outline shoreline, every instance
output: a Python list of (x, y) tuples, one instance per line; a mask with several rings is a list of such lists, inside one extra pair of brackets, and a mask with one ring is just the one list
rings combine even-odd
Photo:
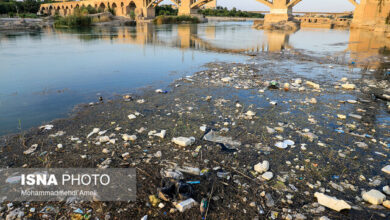
[(238, 17), (226, 17), (210, 16), (206, 16), (206, 18), (210, 21), (248, 21), (265, 20), (262, 18), (254, 18)]
[[(210, 196), (211, 188), (215, 186), (210, 205), (209, 218), (216, 219), (233, 217), (266, 218), (271, 216), (303, 218), (327, 216), (332, 219), (355, 218), (364, 216), (379, 219), (389, 217), (388, 210), (375, 208), (359, 200), (361, 191), (381, 188), (388, 183), (390, 177), (379, 170), (386, 165), (386, 158), (373, 152), (379, 152), (384, 155), (389, 155), (385, 134), (389, 126), (377, 124), (374, 117), (386, 110), (382, 100), (370, 100), (371, 93), (365, 89), (369, 83), (379, 86), (380, 81), (372, 77), (366, 81), (358, 79), (336, 79), (325, 83), (321, 80), (303, 77), (294, 72), (284, 73), (266, 68), (277, 60), (299, 61), (304, 57), (306, 62), (319, 63), (324, 71), (328, 68), (326, 63), (333, 64), (330, 60), (295, 55), (293, 51), (285, 54), (273, 54), (266, 58), (261, 55), (253, 57), (249, 63), (209, 63), (206, 70), (197, 72), (192, 76), (178, 79), (171, 83), (166, 94), (150, 90), (137, 94), (92, 105), (85, 104), (82, 110), (69, 118), (56, 120), (50, 123), (55, 126), (48, 130), (35, 128), (25, 133), (0, 138), (3, 159), (1, 167), (96, 167), (109, 158), (111, 162), (108, 167), (137, 168), (137, 202), (117, 203), (117, 207), (105, 207), (98, 212), (99, 202), (94, 203), (84, 202), (76, 205), (83, 210), (92, 210), (92, 216), (102, 218), (106, 216), (122, 218), (140, 218), (145, 215), (161, 218), (172, 218), (189, 219), (201, 216), (198, 207), (179, 213), (170, 202), (161, 201), (165, 208), (152, 207), (149, 202), (149, 195), (155, 195), (162, 179), (159, 171), (168, 167), (171, 162), (180, 167), (185, 165), (201, 169), (210, 168), (203, 176), (184, 174), (186, 180), (199, 180), (200, 184), (194, 186), (194, 199), (199, 202), (202, 198)], [(314, 192), (322, 192), (346, 201), (354, 207), (350, 211), (336, 212), (318, 204)], [(225, 151), (216, 143), (201, 138), (208, 132), (198, 129), (204, 125), (222, 136), (240, 142), (240, 146), (229, 146), (235, 151)], [(266, 180), (261, 174), (254, 171), (253, 166), (265, 160), (269, 161), (273, 178)], [(171, 142), (172, 137), (193, 137), (197, 140), (191, 146), (181, 147)], [(76, 215), (65, 203), (50, 203), (70, 217)], [(283, 150), (274, 145), (283, 140), (291, 140), (295, 143)], [(107, 133), (85, 138), (95, 127)], [(30, 155), (23, 155), (23, 151), (38, 143), (38, 149)], [(122, 141), (122, 134), (137, 135), (136, 141)], [(163, 138), (157, 137), (149, 132), (167, 130)], [(29, 203), (39, 211), (48, 204), (42, 203)], [(342, 89), (343, 84), (352, 84), (357, 87), (352, 90)], [(26, 212), (22, 203), (13, 208)], [(274, 79), (278, 84), (277, 89), (271, 86)], [(262, 59), (267, 59), (264, 64), (255, 64)], [(128, 119), (130, 114), (136, 115), (135, 119)], [(106, 135), (110, 141), (100, 141)], [(342, 119), (337, 115), (346, 115), (347, 119)], [(40, 213), (29, 213), (37, 218)], [(199, 151), (195, 153), (196, 146), (201, 146)], [(64, 148), (58, 148), (56, 144), (62, 144)], [(118, 215), (118, 209), (126, 210)], [(367, 160), (372, 157), (384, 159)], [(357, 146), (356, 142), (366, 143)], [(45, 213), (50, 216), (57, 213)], [(363, 119), (356, 119), (359, 114)], [(354, 118), (348, 114), (355, 113)], [(370, 163), (364, 166), (360, 163)]]

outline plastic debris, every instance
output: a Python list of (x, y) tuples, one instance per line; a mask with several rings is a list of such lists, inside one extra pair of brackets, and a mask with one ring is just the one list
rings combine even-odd
[(26, 156), (27, 155), (31, 154), (37, 150), (38, 146), (38, 144), (33, 144), (30, 148), (23, 152)]
[(179, 203), (175, 206), (180, 212), (183, 212), (195, 206), (196, 205), (196, 201), (194, 199), (190, 198), (191, 199), (188, 199)]

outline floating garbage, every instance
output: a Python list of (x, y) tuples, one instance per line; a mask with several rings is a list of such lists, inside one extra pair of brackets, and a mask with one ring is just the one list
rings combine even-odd
[(98, 133), (100, 130), (99, 128), (95, 128), (87, 135), (87, 139), (88, 138), (93, 135)]
[(351, 209), (351, 206), (343, 200), (340, 200), (335, 197), (331, 197), (326, 195), (325, 194), (316, 192), (313, 196), (317, 198), (319, 204), (320, 204), (331, 209), (338, 211), (338, 212), (344, 209)]
[(31, 154), (37, 150), (38, 146), (38, 144), (33, 144), (30, 148), (23, 152), (25, 155)]
[(309, 87), (310, 86), (315, 89), (320, 89), (320, 85), (316, 83), (310, 81), (306, 81), (306, 83)]
[(254, 170), (259, 173), (263, 173), (267, 171), (268, 171), (269, 167), (269, 163), (268, 161), (264, 161), (260, 163), (259, 163), (254, 166)]
[(179, 203), (175, 206), (180, 212), (184, 212), (184, 211), (193, 207), (197, 204), (195, 200), (191, 198), (189, 199), (188, 199)]
[(292, 146), (296, 143), (294, 141), (290, 140), (286, 140), (282, 142), (278, 142), (274, 145), (277, 147), (281, 149), (285, 149), (290, 146)]
[(162, 169), (161, 168), (160, 173), (163, 178), (172, 178), (178, 180), (184, 179), (184, 177), (183, 173), (177, 170), (171, 169)]
[(129, 116), (128, 114), (128, 119), (132, 120), (137, 118), (136, 117), (134, 114), (130, 114)]
[(55, 126), (53, 125), (42, 125), (44, 126), (40, 126), (39, 129), (44, 130), (50, 130)]
[(155, 90), (156, 93), (160, 93), (164, 94), (168, 93), (168, 91), (160, 89)]
[(192, 185), (196, 184), (200, 184), (200, 181), (186, 181), (187, 184), (191, 184)]
[(84, 212), (79, 208), (78, 208), (72, 212), (75, 212), (73, 213), (83, 214)]
[(373, 189), (367, 192), (363, 192), (362, 195), (363, 200), (364, 200), (374, 205), (378, 205), (382, 204), (386, 197), (384, 194), (377, 190)]
[(219, 171), (218, 170), (217, 175), (219, 178), (227, 179), (229, 177), (230, 173), (231, 172)]
[(276, 89), (274, 90), (279, 89), (279, 83), (278, 83), (275, 81), (271, 81), (269, 87), (268, 85), (268, 89)]
[(187, 147), (187, 146), (191, 146), (195, 141), (195, 137), (189, 137), (191, 138), (183, 137), (174, 137), (172, 140), (172, 142), (180, 146)]
[(271, 180), (273, 177), (273, 173), (268, 171), (269, 172), (265, 172), (261, 177), (266, 180)]
[(341, 87), (346, 90), (353, 90), (357, 87), (356, 86), (355, 84), (344, 83), (346, 84), (342, 84)]
[(150, 195), (149, 198), (149, 200), (153, 207), (156, 207), (160, 201), (160, 199), (159, 199), (154, 195)]
[(136, 135), (132, 135), (124, 134), (123, 133), (122, 138), (124, 141), (133, 141), (137, 140), (137, 136)]
[(209, 141), (220, 144), (222, 148), (222, 150), (229, 151), (233, 151), (237, 150), (235, 148), (240, 146), (241, 144), (241, 142), (240, 141), (236, 141), (231, 137), (226, 137), (217, 135), (214, 131), (210, 129), (203, 137), (203, 140)]
[(193, 194), (193, 190), (192, 185), (194, 184), (187, 183), (181, 180), (177, 180), (170, 178), (163, 178), (161, 184), (161, 188), (158, 189), (158, 197), (165, 201), (170, 201), (174, 199), (183, 200), (190, 198)]
[(182, 167), (176, 167), (175, 169), (182, 172), (194, 175), (200, 175), (200, 169), (198, 168), (184, 166)]
[(207, 210), (208, 202), (209, 201), (205, 198), (204, 197), (201, 201), (200, 207), (200, 211), (202, 218), (203, 218)]

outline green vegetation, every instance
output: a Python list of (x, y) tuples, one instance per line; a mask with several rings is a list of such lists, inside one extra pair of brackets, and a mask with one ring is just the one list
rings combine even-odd
[(32, 17), (31, 13), (32, 14), (36, 14), (39, 10), (40, 4), (44, 3), (48, 3), (46, 2), (38, 2), (34, 0), (26, 0), (22, 2), (18, 2), (13, 0), (0, 0), (0, 14), (7, 14), (11, 17), (18, 16), (22, 17), (20, 16), (22, 15), (26, 17)]
[(163, 16), (161, 15), (170, 16), (177, 16), (178, 14), (178, 10), (173, 8), (171, 7), (173, 6), (168, 5), (164, 5), (162, 6), (158, 6), (155, 8), (156, 12), (156, 16)]
[(88, 7), (83, 6), (78, 9), (75, 8), (74, 13), (75, 14), (80, 14), (84, 15), (93, 14), (99, 13), (98, 12), (95, 8), (90, 5), (86, 6)]
[(83, 27), (87, 27), (91, 25), (92, 23), (92, 18), (85, 15), (78, 14), (80, 15), (72, 15), (64, 17), (56, 16), (55, 18), (54, 27), (57, 28), (66, 28)]
[(89, 8), (87, 7), (82, 7), (78, 9), (75, 9), (73, 15), (67, 16), (66, 17), (56, 16), (55, 17), (54, 27), (57, 28), (66, 28), (83, 27), (87, 27), (91, 25), (92, 23), (92, 18), (88, 16), (88, 15), (90, 11), (93, 13), (95, 11), (87, 9)]
[(106, 11), (110, 12), (114, 17), (116, 15), (115, 10), (109, 6), (108, 5), (108, 10)]
[(263, 18), (264, 16), (263, 14), (247, 12), (242, 11), (235, 8), (231, 9), (233, 10), (228, 10), (225, 6), (225, 8), (219, 6), (215, 9), (206, 9), (200, 10), (200, 13), (206, 16), (210, 16), (229, 17), (240, 17), (259, 18)]
[(134, 11), (132, 11), (134, 10), (130, 11), (130, 17), (132, 20), (136, 20), (135, 19), (136, 16)]
[(23, 13), (18, 15), (20, 16), (18, 17), (25, 18), (38, 18), (40, 17), (36, 14), (32, 13)]
[(199, 19), (197, 17), (187, 16), (159, 16), (155, 18), (154, 23), (157, 24), (169, 24), (186, 23), (199, 23)]

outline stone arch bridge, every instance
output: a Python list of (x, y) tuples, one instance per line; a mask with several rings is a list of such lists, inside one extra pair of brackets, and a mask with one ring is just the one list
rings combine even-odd
[[(57, 14), (64, 16), (72, 14), (75, 8), (86, 6), (84, 7), (90, 6), (98, 10), (98, 9), (105, 10), (109, 8), (115, 11), (116, 16), (123, 16), (128, 17), (133, 10), (137, 18), (151, 19), (155, 17), (155, 7), (160, 4), (164, 0), (87, 0), (83, 1), (75, 1), (55, 3), (41, 4), (40, 13), (52, 15)], [(253, 0), (264, 4), (269, 7), (271, 13), (267, 15), (268, 18), (272, 18), (272, 20), (287, 20), (292, 18), (292, 8), (303, 0)], [(170, 0), (178, 9), (180, 15), (195, 15), (201, 7), (207, 4), (216, 1), (214, 0)]]
[[(76, 8), (85, 7), (91, 6), (97, 10), (105, 11), (109, 8), (114, 11), (116, 16), (120, 16), (129, 17), (133, 11), (137, 18), (150, 19), (155, 17), (155, 7), (160, 4), (164, 0), (86, 0), (84, 1), (73, 1), (56, 3), (52, 3), (42, 4), (40, 8), (40, 13), (43, 14), (53, 15), (57, 14), (61, 16), (66, 16), (72, 14)], [(203, 6), (208, 3), (215, 1), (216, 0), (170, 0), (179, 10), (179, 15), (187, 15), (196, 14), (199, 8)]]
[[(40, 13), (43, 14), (53, 15), (58, 14), (62, 16), (66, 16), (72, 14), (75, 9), (83, 6), (87, 7), (90, 6), (96, 9), (106, 10), (109, 8), (114, 11), (116, 16), (130, 17), (133, 12), (137, 19), (151, 19), (155, 17), (155, 7), (160, 4), (163, 0), (86, 0), (84, 1), (74, 1), (55, 3), (42, 4), (40, 8)], [(265, 5), (270, 8), (270, 13), (265, 16), (265, 22), (275, 22), (292, 20), (293, 17), (292, 12), (293, 7), (303, 0), (253, 0)], [(370, 15), (371, 17), (386, 16), (388, 15), (390, 7), (390, 0), (383, 0), (385, 8), (378, 11), (378, 2), (381, 0), (349, 0), (356, 8), (354, 15), (354, 20), (359, 23), (367, 21), (366, 15)], [(180, 15), (195, 15), (202, 6), (215, 1), (216, 0), (170, 0), (178, 9)]]

